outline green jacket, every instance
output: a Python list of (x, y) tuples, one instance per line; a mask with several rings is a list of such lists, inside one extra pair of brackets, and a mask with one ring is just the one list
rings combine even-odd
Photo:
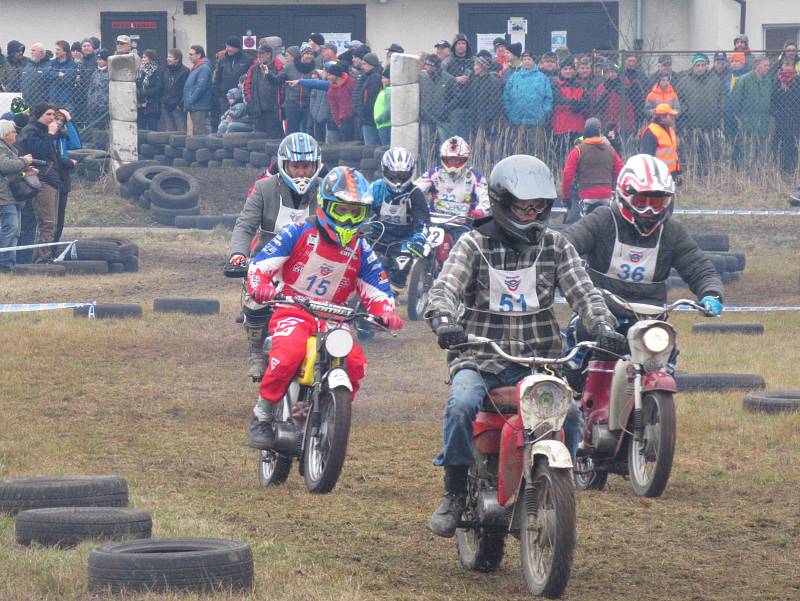
[(387, 86), (382, 90), (380, 91), (376, 99), (373, 112), (376, 128), (380, 129), (388, 127), (391, 127), (391, 86)]
[(17, 204), (11, 192), (7, 177), (14, 174), (22, 172), (27, 164), (25, 160), (19, 158), (17, 150), (13, 147), (7, 144), (4, 140), (0, 140), (0, 205)]
[(770, 112), (771, 104), (772, 80), (766, 76), (761, 79), (752, 71), (738, 79), (732, 94), (732, 104), (733, 114), (739, 122), (742, 131), (761, 136), (768, 136), (772, 129), (772, 120)]
[(710, 131), (720, 127), (723, 107), (724, 89), (719, 77), (715, 73), (707, 72), (700, 77), (689, 71), (679, 75), (673, 87), (679, 98), (682, 107), (681, 113), (678, 117), (678, 124), (681, 129), (699, 129)]

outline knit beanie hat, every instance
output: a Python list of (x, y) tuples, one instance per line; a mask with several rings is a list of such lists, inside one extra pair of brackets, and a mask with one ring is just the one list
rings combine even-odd
[(602, 125), (600, 119), (593, 117), (586, 120), (584, 128), (584, 138), (599, 137)]
[(242, 47), (242, 39), (237, 36), (228, 36), (225, 40), (225, 45), (239, 49), (243, 48)]

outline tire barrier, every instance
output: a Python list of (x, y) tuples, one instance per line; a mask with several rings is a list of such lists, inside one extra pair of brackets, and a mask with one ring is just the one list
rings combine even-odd
[(61, 277), (65, 275), (66, 271), (62, 264), (19, 264), (14, 267), (12, 274), (18, 276)]
[(800, 391), (794, 390), (785, 390), (781, 391), (777, 391), (750, 393), (743, 399), (743, 407), (750, 412), (776, 413), (789, 412), (796, 412), (800, 411)]
[(218, 300), (214, 299), (173, 298), (156, 298), (153, 302), (153, 308), (154, 312), (169, 313), (183, 313), (191, 315), (212, 315), (219, 314), (220, 308), (220, 304)]
[(760, 335), (764, 333), (764, 325), (757, 323), (718, 323), (710, 322), (708, 323), (698, 323), (692, 325), (692, 332), (697, 334), (708, 333), (738, 334), (755, 335)]
[(678, 392), (707, 391), (715, 392), (738, 389), (753, 390), (766, 388), (765, 380), (758, 374), (712, 373), (692, 373), (678, 372), (675, 376)]
[(128, 507), (128, 484), (124, 478), (117, 476), (68, 476), (66, 477), (40, 477), (0, 481), (0, 512), (15, 513), (22, 510), (57, 507)]
[(86, 540), (118, 540), (150, 538), (152, 531), (152, 518), (148, 512), (131, 508), (82, 507), (58, 507), (26, 510), (19, 513), (16, 519), (15, 528), (16, 541), (23, 546), (35, 543), (45, 546), (63, 547), (73, 547)]
[(160, 593), (178, 591), (205, 592), (235, 591), (246, 592), (252, 590), (254, 577), (253, 554), (249, 545), (231, 540), (209, 539), (176, 538), (172, 539), (155, 539), (109, 543), (92, 550), (88, 560), (88, 587), (90, 591), (118, 593), (151, 592)]

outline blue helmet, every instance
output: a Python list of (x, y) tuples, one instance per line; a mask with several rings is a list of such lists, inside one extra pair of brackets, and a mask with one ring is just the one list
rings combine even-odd
[(398, 147), (392, 147), (386, 151), (383, 155), (381, 163), (383, 180), (388, 188), (395, 193), (401, 192), (410, 186), (413, 174), (415, 161), (413, 156), (409, 151), (404, 148)]
[[(316, 140), (308, 134), (299, 132), (291, 134), (283, 139), (278, 149), (277, 156), (277, 163), (279, 172), (286, 185), (298, 194), (303, 195), (316, 183), (316, 179), (322, 167), (320, 148)], [(312, 162), (315, 167), (313, 174), (309, 177), (292, 177), (286, 170), (287, 162)]]
[(325, 230), (331, 239), (339, 243), (342, 247), (346, 247), (357, 234), (360, 226), (365, 221), (372, 203), (369, 181), (360, 172), (348, 167), (336, 167), (325, 176), (318, 190), (318, 205), (317, 212), (318, 222)]

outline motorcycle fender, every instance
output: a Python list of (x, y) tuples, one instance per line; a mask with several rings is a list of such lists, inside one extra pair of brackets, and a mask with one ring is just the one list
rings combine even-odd
[(648, 372), (644, 374), (642, 381), (642, 391), (645, 392), (660, 390), (676, 393), (677, 389), (676, 383), (673, 377), (664, 372)]
[(353, 387), (348, 375), (344, 368), (334, 368), (328, 372), (326, 379), (328, 387), (331, 390), (338, 387), (344, 387), (353, 392)]
[(557, 440), (542, 440), (537, 442), (531, 447), (529, 457), (529, 464), (532, 468), (536, 461), (536, 458), (540, 456), (546, 458), (551, 468), (559, 468), (572, 469), (573, 465), (569, 451), (563, 443)]

